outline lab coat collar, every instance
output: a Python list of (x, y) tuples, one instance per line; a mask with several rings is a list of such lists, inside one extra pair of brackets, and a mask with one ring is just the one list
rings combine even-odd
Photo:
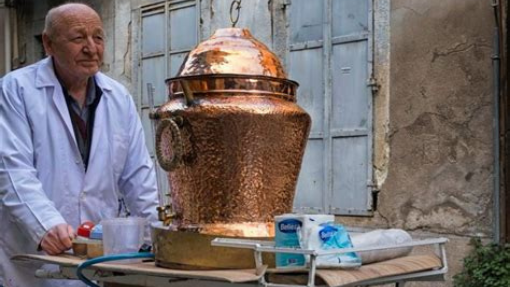
[(54, 71), (51, 57), (46, 57), (48, 58), (43, 59), (38, 66), (36, 74), (35, 83), (37, 88), (40, 88), (50, 86), (54, 86), (59, 83)]
[[(66, 101), (59, 80), (57, 79), (51, 57), (48, 57), (41, 61), (37, 69), (35, 83), (38, 88), (49, 87), (53, 87), (52, 98), (60, 116), (66, 125), (67, 131), (74, 144), (76, 155), (80, 153), (77, 145), (75, 136)], [(93, 132), (89, 161), (91, 161), (97, 147), (99, 138), (103, 131), (101, 130), (104, 125), (103, 105), (99, 104), (96, 111), (96, 117)], [(108, 95), (112, 93), (112, 87), (106, 75), (99, 72), (95, 76), (96, 84), (103, 92), (102, 97), (103, 101), (107, 100)]]
[[(37, 69), (35, 83), (37, 88), (40, 88), (50, 86), (55, 86), (60, 85), (55, 73), (54, 68), (52, 61), (52, 57), (47, 57), (41, 61)], [(94, 75), (97, 84), (103, 91), (112, 91), (112, 87), (105, 78), (107, 77), (103, 73), (99, 72)]]

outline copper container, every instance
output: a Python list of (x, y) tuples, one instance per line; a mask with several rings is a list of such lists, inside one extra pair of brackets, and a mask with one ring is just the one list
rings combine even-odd
[(297, 83), (289, 80), (279, 60), (265, 45), (253, 38), (248, 30), (236, 28), (218, 29), (211, 38), (201, 43), (189, 53), (176, 77), (167, 80), (169, 101), (150, 115), (158, 124), (156, 132), (156, 152), (159, 163), (168, 173), (173, 212), (175, 216), (172, 222), (172, 229), (198, 232), (202, 234), (232, 236), (269, 237), (274, 235), (273, 220), (275, 215), (291, 212), (297, 180), (309, 132), (311, 119), (307, 113), (296, 104)]

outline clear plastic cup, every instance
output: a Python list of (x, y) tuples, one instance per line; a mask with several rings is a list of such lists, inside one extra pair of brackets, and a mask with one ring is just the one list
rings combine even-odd
[[(103, 245), (104, 255), (109, 255), (138, 252), (143, 243), (143, 239), (146, 221), (142, 218), (134, 217), (130, 217), (126, 218), (115, 218), (103, 220), (101, 222), (103, 230)], [(133, 263), (140, 262), (142, 259), (125, 259), (127, 260), (111, 261), (111, 263)]]

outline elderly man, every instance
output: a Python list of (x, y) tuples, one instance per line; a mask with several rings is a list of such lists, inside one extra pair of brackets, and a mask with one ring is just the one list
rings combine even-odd
[(59, 254), (71, 248), (76, 226), (87, 220), (98, 222), (104, 218), (117, 217), (120, 203), (124, 201), (132, 214), (152, 220), (156, 218), (157, 194), (154, 167), (146, 149), (142, 127), (133, 101), (127, 90), (119, 83), (98, 71), (102, 63), (105, 37), (100, 16), (91, 8), (83, 4), (69, 3), (52, 9), (47, 13), (43, 38), (44, 47), (49, 57), (32, 65), (7, 74), (0, 82), (0, 286), (67, 286), (82, 282), (75, 281), (34, 279), (34, 273), (38, 266), (11, 263), (9, 258), (15, 254), (24, 253), (34, 253), (41, 250), (48, 254)]

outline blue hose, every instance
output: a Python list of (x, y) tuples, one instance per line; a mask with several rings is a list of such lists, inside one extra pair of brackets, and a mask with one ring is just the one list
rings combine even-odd
[(77, 277), (82, 281), (88, 286), (97, 287), (101, 287), (90, 280), (84, 275), (82, 274), (82, 270), (92, 265), (99, 263), (110, 261), (122, 260), (126, 259), (147, 258), (154, 258), (154, 254), (147, 252), (136, 252), (132, 253), (126, 253), (102, 256), (87, 260), (78, 265), (76, 272)]

